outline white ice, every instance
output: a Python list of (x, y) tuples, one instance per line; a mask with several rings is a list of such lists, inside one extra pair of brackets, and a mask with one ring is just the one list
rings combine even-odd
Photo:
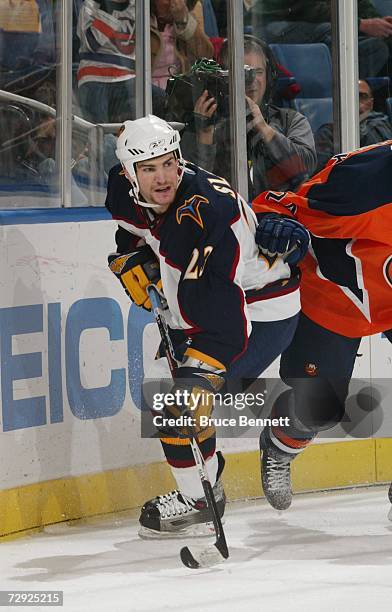
[[(230, 549), (230, 560), (211, 569), (191, 570), (182, 566), (179, 555), (185, 540), (157, 541), (140, 540), (137, 535), (137, 519), (125, 517), (100, 519), (91, 524), (76, 523), (49, 527), (44, 532), (21, 539), (0, 543), (0, 590), (64, 590), (64, 610), (75, 612), (193, 611), (230, 612), (264, 611), (269, 612), (344, 612), (382, 612), (392, 610), (392, 524), (387, 519), (388, 508), (387, 487), (382, 487), (295, 496), (292, 507), (284, 513), (275, 512), (264, 500), (228, 504), (225, 527)], [(34, 610), (49, 610), (54, 608), (35, 606)]]

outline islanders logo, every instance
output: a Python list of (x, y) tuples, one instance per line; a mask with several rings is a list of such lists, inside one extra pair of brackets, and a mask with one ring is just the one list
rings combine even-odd
[(307, 363), (306, 365), (305, 363), (305, 373), (309, 376), (317, 376), (318, 374), (318, 368), (316, 364), (311, 363)]
[(203, 203), (209, 203), (208, 199), (200, 195), (193, 195), (192, 197), (186, 200), (184, 204), (177, 209), (176, 214), (176, 219), (178, 224), (180, 224), (184, 217), (189, 217), (199, 225), (204, 230), (204, 226), (199, 209), (200, 205)]
[(383, 271), (384, 277), (389, 286), (392, 288), (392, 255), (390, 255), (386, 260), (383, 267)]

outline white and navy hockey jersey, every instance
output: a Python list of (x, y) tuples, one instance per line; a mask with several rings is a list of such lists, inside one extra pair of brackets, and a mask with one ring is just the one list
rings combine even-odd
[(164, 215), (156, 215), (149, 223), (150, 212), (138, 206), (129, 194), (130, 184), (122, 173), (120, 164), (110, 170), (106, 206), (119, 226), (116, 236), (118, 253), (127, 253), (144, 243), (149, 244), (159, 259), (163, 290), (168, 303), (170, 315), (168, 322), (171, 328), (183, 330), (193, 341), (186, 354), (225, 368), (245, 350), (251, 329), (251, 321), (273, 321), (291, 317), (299, 311), (299, 273), (295, 272), (279, 257), (270, 261), (260, 254), (254, 238), (257, 222), (255, 214), (245, 202), (230, 186), (226, 180), (209, 173), (187, 161), (185, 171), (174, 202)]
[(78, 86), (91, 81), (112, 83), (126, 80), (135, 77), (135, 0), (130, 0), (128, 4), (106, 3), (112, 7), (105, 10), (101, 9), (101, 3), (94, 0), (86, 0), (81, 7), (78, 19), (77, 32), (80, 39), (80, 48), (79, 52), (80, 62), (77, 74)]

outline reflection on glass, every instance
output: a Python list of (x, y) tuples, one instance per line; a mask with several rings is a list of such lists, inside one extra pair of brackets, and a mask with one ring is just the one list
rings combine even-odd
[[(251, 36), (245, 36), (245, 93), (247, 105), (247, 143), (249, 178), (249, 192), (250, 198), (267, 189), (283, 190), (293, 189), (313, 171), (316, 160), (313, 137), (310, 126), (306, 118), (296, 111), (288, 108), (280, 108), (272, 103), (277, 76), (277, 71), (272, 53), (264, 42)], [(186, 102), (186, 113), (178, 116), (188, 124), (183, 137), (183, 149), (186, 157), (197, 160), (199, 164), (230, 181), (231, 177), (229, 97), (228, 76), (228, 59), (229, 43), (225, 40), (220, 50), (221, 69), (210, 62), (203, 62), (196, 66), (192, 75), (186, 79), (173, 79), (172, 86), (177, 106)], [(189, 95), (187, 96), (186, 81), (190, 81), (189, 89), (194, 95), (194, 107), (190, 108)], [(169, 98), (169, 108), (176, 108)]]
[(93, 125), (88, 129), (74, 126), (72, 134), (72, 206), (104, 206), (108, 175), (110, 168), (118, 162), (115, 154), (116, 144), (116, 136), (104, 125)]
[[(358, 86), (359, 100), (359, 116), (360, 138), (360, 146), (363, 147), (387, 140), (392, 139), (392, 128), (389, 117), (385, 114), (374, 110), (374, 95), (369, 83), (364, 80), (359, 80)], [(317, 148), (318, 162), (317, 169), (320, 170), (334, 154), (333, 139), (333, 127), (332, 123), (328, 123), (321, 126), (317, 131), (315, 135), (315, 139)]]
[[(328, 159), (328, 155), (337, 152), (331, 144), (332, 134), (332, 73), (331, 50), (332, 39), (331, 20), (331, 0), (323, 0), (313, 2), (306, 0), (298, 1), (294, 3), (290, 0), (261, 0), (253, 2), (248, 14), (248, 28), (255, 35), (263, 38), (271, 44), (278, 61), (296, 80), (298, 92), (289, 104), (307, 116), (315, 135), (319, 170)], [(363, 82), (369, 78), (377, 91), (375, 105), (382, 114), (385, 110), (385, 99), (389, 94), (389, 69), (389, 40), (392, 33), (392, 17), (379, 15), (374, 3), (363, 0), (358, 0), (358, 47), (359, 75)], [(372, 114), (369, 119), (360, 120), (361, 144), (370, 138), (375, 139), (377, 130), (367, 127), (374, 120), (381, 124), (380, 134), (385, 134), (387, 126), (384, 118), (376, 117)]]
[(278, 106), (291, 108), (307, 119), (314, 135), (323, 124), (332, 123), (333, 104), (332, 99), (332, 69), (331, 48), (332, 40), (331, 17), (331, 1), (310, 2), (306, 0), (302, 0), (294, 4), (285, 0), (272, 1), (262, 0), (258, 2), (253, 2), (248, 12), (248, 27), (252, 34), (263, 39), (270, 45), (277, 63), (278, 76), (275, 90), (274, 101)]
[[(274, 56), (265, 42), (250, 35), (245, 35), (244, 50), (245, 72), (245, 92), (247, 108), (246, 126), (249, 175), (249, 193), (251, 198), (263, 191), (268, 189), (281, 190), (293, 190), (313, 171), (315, 163), (314, 142), (310, 126), (306, 118), (294, 109), (282, 108), (273, 102), (278, 78), (278, 70)], [(228, 45), (224, 44), (221, 51), (222, 63), (227, 63)]]
[(72, 202), (74, 206), (95, 205), (103, 205), (105, 196), (107, 178), (110, 168), (116, 163), (115, 150), (115, 129), (106, 128), (105, 124), (122, 122), (135, 117), (135, 0), (85, 0), (80, 3), (74, 3), (73, 20), (73, 110), (74, 114), (91, 123), (90, 128), (79, 124), (73, 126), (72, 141), (73, 166), (72, 171)]
[[(331, 50), (331, 0), (325, 0), (298, 0), (294, 3), (290, 0), (261, 0), (253, 3), (250, 22), (254, 34), (265, 39), (268, 43), (289, 44), (304, 44), (325, 43)], [(385, 68), (389, 53), (388, 45), (385, 38), (392, 35), (392, 25), (387, 18), (380, 18), (374, 4), (366, 0), (358, 0), (358, 7), (359, 27), (358, 31), (359, 41), (359, 69), (360, 77), (369, 77), (379, 75)]]
[(187, 146), (187, 140), (183, 138), (182, 143), (183, 153), (186, 159), (203, 166), (205, 161), (201, 150), (197, 143), (191, 145), (194, 138), (194, 113), (198, 114), (197, 100), (204, 90), (199, 87), (199, 82), (195, 72), (196, 67), (199, 60), (203, 60), (203, 66), (207, 66), (208, 62), (213, 56), (214, 48), (205, 30), (203, 4), (198, 0), (180, 0), (175, 3), (171, 3), (166, 0), (151, 0), (151, 56), (153, 112), (157, 115), (172, 121), (181, 121), (187, 124), (185, 132), (188, 134), (191, 146)]
[(84, 0), (77, 16), (77, 36), (79, 40), (79, 62), (77, 71), (78, 97), (83, 118), (95, 123), (119, 122), (134, 117), (135, 101), (135, 0)]
[[(54, 21), (53, 1), (45, 0), (2, 0), (0, 7), (0, 57), (1, 69), (0, 102), (0, 120), (2, 128), (0, 139), (0, 207), (34, 207), (59, 206), (58, 174), (55, 162), (55, 146), (56, 140), (53, 117), (47, 114), (44, 104), (55, 108), (56, 88)], [(43, 103), (40, 108), (31, 101), (37, 101)]]

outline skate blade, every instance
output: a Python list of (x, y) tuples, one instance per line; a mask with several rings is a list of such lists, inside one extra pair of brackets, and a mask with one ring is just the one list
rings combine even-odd
[(213, 523), (194, 524), (186, 529), (183, 529), (179, 531), (156, 531), (143, 526), (140, 527), (138, 534), (141, 539), (156, 539), (160, 540), (165, 539), (179, 539), (190, 538), (211, 537), (215, 535)]

